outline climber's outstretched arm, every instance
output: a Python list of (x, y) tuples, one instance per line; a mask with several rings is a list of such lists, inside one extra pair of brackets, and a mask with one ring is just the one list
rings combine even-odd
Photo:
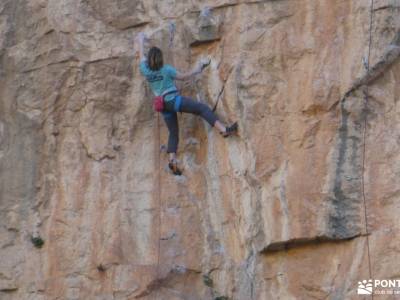
[(136, 38), (136, 41), (138, 44), (140, 60), (141, 61), (147, 60), (146, 59), (144, 52), (144, 46), (145, 34), (141, 32), (141, 34), (140, 32)]
[(196, 75), (201, 73), (202, 69), (202, 66), (200, 65), (198, 65), (190, 71), (184, 73), (179, 71), (178, 70), (175, 78), (179, 80), (186, 80)]
[(210, 64), (210, 60), (208, 59), (202, 59), (197, 65), (197, 66), (190, 71), (185, 73), (179, 72), (179, 71), (177, 72), (176, 79), (181, 80), (185, 80), (191, 78), (191, 77), (201, 73), (203, 69), (207, 67)]

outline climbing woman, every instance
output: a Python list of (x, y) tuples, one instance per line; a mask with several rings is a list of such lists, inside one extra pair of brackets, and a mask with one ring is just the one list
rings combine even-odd
[(185, 80), (201, 72), (209, 63), (204, 62), (197, 65), (193, 70), (183, 74), (170, 65), (164, 65), (162, 51), (155, 46), (150, 49), (146, 58), (144, 54), (144, 43), (145, 37), (144, 33), (140, 33), (136, 39), (139, 47), (140, 61), (140, 72), (145, 77), (149, 84), (152, 91), (156, 97), (153, 104), (156, 110), (162, 112), (164, 120), (169, 131), (169, 135), (167, 153), (169, 153), (169, 167), (176, 176), (181, 174), (176, 157), (179, 135), (177, 112), (189, 113), (201, 116), (205, 120), (213, 127), (217, 129), (225, 138), (237, 132), (238, 128), (237, 122), (228, 127), (224, 125), (207, 105), (180, 95), (175, 85), (175, 80)]

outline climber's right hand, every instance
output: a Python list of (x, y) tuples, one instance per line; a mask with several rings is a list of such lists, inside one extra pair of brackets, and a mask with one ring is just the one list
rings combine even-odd
[(146, 38), (146, 36), (144, 32), (139, 32), (141, 33), (138, 33), (135, 39), (135, 44), (136, 42), (138, 46), (137, 47), (139, 53), (140, 61), (144, 61), (145, 60), (144, 47), (144, 42)]

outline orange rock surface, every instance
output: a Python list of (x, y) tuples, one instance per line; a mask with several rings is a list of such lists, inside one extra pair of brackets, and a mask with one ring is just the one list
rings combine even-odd
[[(63, 0), (1, 0), (0, 10), (0, 299), (9, 300), (125, 300), (136, 299), (177, 300), (230, 299), (241, 300), (298, 299), (368, 299), (357, 295), (358, 282), (367, 279), (400, 279), (399, 207), (400, 193), (400, 2), (396, 0), (323, 0), (273, 1), (219, 0), (215, 1)], [(239, 121), (239, 135), (225, 140), (205, 122), (193, 115), (179, 114), (180, 130), (179, 159), (184, 170), (183, 177), (169, 174), (166, 154), (159, 149), (167, 141), (168, 133), (161, 117), (152, 111), (150, 90), (138, 69), (135, 36), (144, 31), (149, 38), (147, 46), (155, 45), (163, 49), (165, 62), (187, 71), (202, 57), (211, 57), (211, 65), (193, 80), (177, 83), (182, 94), (217, 107), (216, 113), (225, 122)], [(36, 249), (31, 237), (42, 237), (45, 245)], [(378, 299), (395, 299), (382, 295)]]

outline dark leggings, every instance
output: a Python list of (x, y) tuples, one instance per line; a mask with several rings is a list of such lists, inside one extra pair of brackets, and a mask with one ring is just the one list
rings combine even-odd
[[(213, 127), (215, 123), (218, 119), (212, 110), (205, 104), (191, 99), (187, 97), (181, 97), (180, 113), (181, 112), (189, 113), (201, 116), (205, 120)], [(167, 153), (176, 153), (178, 145), (179, 139), (179, 129), (178, 124), (177, 113), (173, 109), (173, 105), (174, 101), (170, 101), (166, 106), (166, 110), (168, 113), (163, 115), (164, 119), (169, 131), (169, 135)]]

